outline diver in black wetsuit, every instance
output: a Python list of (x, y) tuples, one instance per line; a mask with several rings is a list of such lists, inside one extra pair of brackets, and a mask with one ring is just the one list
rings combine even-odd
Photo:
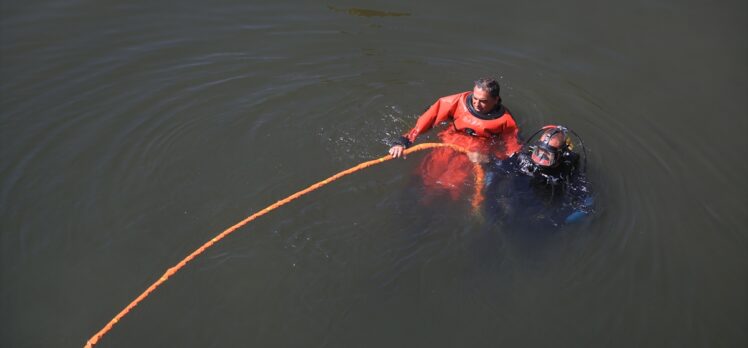
[(569, 129), (562, 126), (549, 125), (536, 132), (518, 154), (504, 161), (495, 161), (487, 185), (487, 207), (489, 215), (506, 224), (517, 224), (525, 226), (558, 226), (580, 221), (593, 212), (594, 199), (584, 172), (584, 168), (580, 168), (580, 155), (573, 151), (574, 146)]

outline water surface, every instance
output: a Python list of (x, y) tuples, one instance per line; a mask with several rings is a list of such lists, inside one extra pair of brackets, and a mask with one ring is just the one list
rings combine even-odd
[(748, 11), (745, 1), (633, 1), (616, 4), (580, 0), (569, 2), (431, 1), (428, 6), (382, 1), (300, 4), (291, 1), (141, 2), (38, 1), (0, 4), (0, 271), (1, 347), (79, 347), (168, 268), (228, 226), (294, 192), (357, 163), (384, 155), (388, 140), (408, 130), (424, 109), (438, 97), (467, 90), (478, 76), (495, 76), (525, 138), (542, 125), (559, 122), (579, 132), (589, 149), (589, 175), (596, 189), (598, 214), (587, 223), (539, 235), (486, 222), (469, 213), (469, 199), (421, 205), (422, 187), (412, 178), (422, 154), (374, 167), (321, 189), (252, 223), (212, 248), (161, 287), (105, 336), (100, 347), (181, 347), (272, 346), (286, 347), (537, 346), (703, 347), (744, 346), (748, 341), (748, 288), (746, 172)]

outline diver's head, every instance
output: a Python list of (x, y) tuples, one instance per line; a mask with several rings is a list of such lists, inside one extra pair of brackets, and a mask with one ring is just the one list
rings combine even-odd
[(558, 166), (564, 151), (568, 149), (569, 140), (566, 128), (559, 126), (546, 126), (538, 141), (530, 147), (531, 151), (531, 160), (537, 165), (543, 168), (549, 168)]

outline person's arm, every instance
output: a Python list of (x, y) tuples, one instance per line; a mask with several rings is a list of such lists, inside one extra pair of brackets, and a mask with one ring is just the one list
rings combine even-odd
[(522, 150), (522, 145), (519, 136), (519, 130), (516, 123), (508, 109), (505, 109), (505, 113), (502, 117), (503, 121), (501, 128), (495, 133), (493, 135), (500, 139), (502, 146), (494, 147), (491, 152), (491, 161), (502, 160), (515, 156)]
[(565, 218), (565, 223), (575, 223), (583, 220), (594, 212), (595, 198), (585, 174), (579, 170), (578, 166), (579, 158), (577, 154), (572, 160), (573, 167), (570, 179), (568, 194), (571, 196), (571, 206), (573, 207), (573, 211)]
[(437, 101), (419, 117), (414, 127), (407, 133), (398, 139), (392, 142), (392, 146), (389, 150), (389, 154), (393, 157), (397, 158), (402, 156), (404, 149), (412, 145), (419, 135), (429, 130), (439, 123), (451, 119), (459, 103), (460, 98), (464, 93), (453, 95), (441, 98)]
[(511, 157), (518, 153), (521, 150), (522, 146), (519, 140), (519, 135), (518, 137), (519, 130), (517, 125), (510, 113), (509, 118), (503, 131), (501, 135), (505, 148), (505, 153), (507, 157)]
[(594, 195), (589, 194), (584, 197), (584, 201), (583, 199), (582, 204), (566, 217), (564, 222), (568, 224), (573, 223), (579, 222), (583, 220), (593, 212), (594, 200)]

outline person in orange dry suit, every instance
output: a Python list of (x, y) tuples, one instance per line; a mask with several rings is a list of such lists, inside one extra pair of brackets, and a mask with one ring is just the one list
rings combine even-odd
[(473, 163), (487, 163), (492, 160), (504, 160), (522, 149), (518, 139), (518, 128), (515, 121), (509, 111), (503, 104), (499, 95), (500, 87), (496, 79), (482, 78), (476, 81), (472, 90), (440, 98), (425, 112), (419, 117), (414, 128), (392, 143), (389, 153), (394, 158), (403, 157), (403, 151), (415, 142), (417, 137), (437, 125), (447, 126), (437, 135), (443, 142), (458, 145), (471, 152), (467, 156), (447, 148), (438, 148), (425, 157), (421, 165), (420, 175), (429, 195), (446, 191), (454, 201), (460, 196), (463, 189), (472, 177)]

